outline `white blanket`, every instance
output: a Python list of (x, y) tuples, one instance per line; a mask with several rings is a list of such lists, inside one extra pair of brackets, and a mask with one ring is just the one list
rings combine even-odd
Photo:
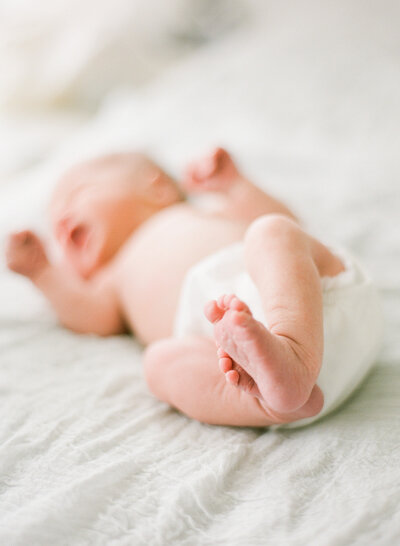
[(16, 546), (71, 545), (197, 545), (392, 545), (400, 542), (400, 395), (400, 269), (398, 128), (400, 124), (398, 3), (387, 0), (376, 4), (352, 1), (344, 3), (290, 2), (271, 4), (267, 21), (199, 53), (141, 92), (125, 91), (111, 97), (96, 121), (37, 169), (0, 188), (0, 227), (2, 240), (9, 229), (30, 225), (46, 232), (42, 212), (57, 173), (70, 163), (103, 150), (138, 147), (149, 150), (176, 175), (187, 160), (218, 142), (232, 151), (247, 174), (294, 207), (315, 234), (348, 247), (366, 263), (381, 290), (386, 318), (386, 339), (377, 365), (359, 390), (344, 407), (314, 425), (294, 431), (269, 431), (207, 426), (184, 417), (152, 397), (147, 390), (141, 366), (141, 350), (131, 337), (100, 338), (74, 335), (58, 326), (50, 309), (26, 280), (0, 270), (0, 544)]

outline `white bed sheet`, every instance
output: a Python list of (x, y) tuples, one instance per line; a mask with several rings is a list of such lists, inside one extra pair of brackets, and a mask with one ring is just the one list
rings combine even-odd
[(338, 5), (311, 1), (271, 6), (268, 21), (250, 32), (239, 33), (189, 60), (142, 92), (116, 92), (96, 120), (42, 166), (0, 188), (0, 233), (29, 224), (45, 233), (44, 204), (57, 174), (69, 163), (104, 150), (141, 146), (152, 153), (177, 175), (187, 160), (218, 142), (231, 149), (245, 170), (261, 184), (291, 204), (318, 236), (349, 246), (369, 267), (382, 294), (386, 318), (386, 338), (377, 366), (351, 400), (336, 413), (305, 429), (270, 432), (203, 425), (184, 417), (151, 397), (143, 379), (140, 348), (131, 337), (100, 338), (75, 335), (59, 327), (47, 305), (25, 280), (0, 270), (0, 543), (10, 545), (168, 545), (172, 544), (295, 545), (392, 545), (400, 542), (400, 397), (400, 238), (398, 233), (400, 205), (400, 167), (398, 157), (400, 107), (398, 98), (400, 41), (397, 31), (398, 6), (388, 0), (365, 9), (365, 3), (353, 1)]

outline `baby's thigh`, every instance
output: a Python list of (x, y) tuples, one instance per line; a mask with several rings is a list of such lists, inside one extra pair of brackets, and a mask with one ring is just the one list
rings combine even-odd
[(226, 383), (224, 375), (219, 369), (215, 342), (210, 338), (193, 336), (181, 339), (169, 338), (151, 344), (146, 351), (144, 363), (146, 378), (149, 388), (156, 397), (181, 411), (189, 417), (210, 424), (245, 426), (267, 426), (272, 423), (268, 418), (256, 399), (236, 387)]

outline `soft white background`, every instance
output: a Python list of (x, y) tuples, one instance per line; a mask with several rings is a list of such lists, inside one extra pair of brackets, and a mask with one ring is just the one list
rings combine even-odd
[(131, 338), (100, 339), (75, 335), (60, 329), (45, 302), (25, 280), (0, 270), (0, 537), (3, 544), (153, 544), (394, 545), (400, 538), (399, 403), (400, 381), (400, 237), (399, 232), (400, 190), (399, 134), (400, 118), (400, 7), (396, 1), (184, 2), (131, 2), (119, 0), (112, 3), (42, 2), (43, 13), (25, 3), (3, 2), (1, 64), (8, 67), (1, 79), (0, 235), (2, 244), (9, 229), (33, 225), (46, 235), (45, 204), (58, 175), (68, 164), (106, 150), (137, 148), (148, 150), (178, 177), (186, 161), (217, 143), (229, 148), (248, 175), (293, 206), (314, 233), (328, 240), (345, 244), (365, 262), (381, 291), (387, 329), (379, 361), (362, 388), (335, 414), (310, 427), (294, 431), (268, 432), (205, 426), (189, 420), (153, 399), (146, 390), (140, 362), (140, 349)]

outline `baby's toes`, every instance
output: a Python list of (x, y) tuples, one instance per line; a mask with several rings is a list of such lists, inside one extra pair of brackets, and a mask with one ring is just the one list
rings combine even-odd
[(224, 351), (219, 345), (217, 348), (217, 354), (219, 358), (228, 357), (230, 358), (229, 354)]
[(219, 367), (222, 373), (226, 373), (225, 374), (231, 370), (232, 370), (232, 360), (228, 357), (221, 357), (223, 358), (219, 358)]
[(236, 311), (244, 312), (250, 314), (251, 314), (251, 312), (248, 306), (241, 300), (236, 296), (234, 296), (229, 302), (229, 308)]
[(232, 325), (235, 326), (243, 328), (247, 328), (249, 326), (249, 322), (253, 320), (252, 319), (247, 312), (233, 310), (235, 311), (230, 312), (229, 315), (229, 319)]
[(237, 386), (239, 382), (240, 377), (238, 371), (236, 370), (229, 370), (225, 375), (226, 381), (232, 385)]
[(206, 317), (211, 323), (215, 323), (216, 322), (222, 318), (224, 314), (224, 309), (223, 311), (215, 300), (213, 300), (208, 302), (207, 303), (204, 308), (204, 313)]
[(238, 387), (245, 392), (253, 396), (259, 396), (260, 393), (254, 380), (241, 366), (235, 363), (233, 367), (232, 371), (236, 372), (235, 375), (231, 374), (228, 378), (227, 375), (231, 373), (229, 372), (225, 376), (228, 382)]
[(230, 308), (231, 302), (236, 296), (234, 294), (226, 295), (227, 294), (220, 296), (217, 301), (220, 308), (226, 310)]

